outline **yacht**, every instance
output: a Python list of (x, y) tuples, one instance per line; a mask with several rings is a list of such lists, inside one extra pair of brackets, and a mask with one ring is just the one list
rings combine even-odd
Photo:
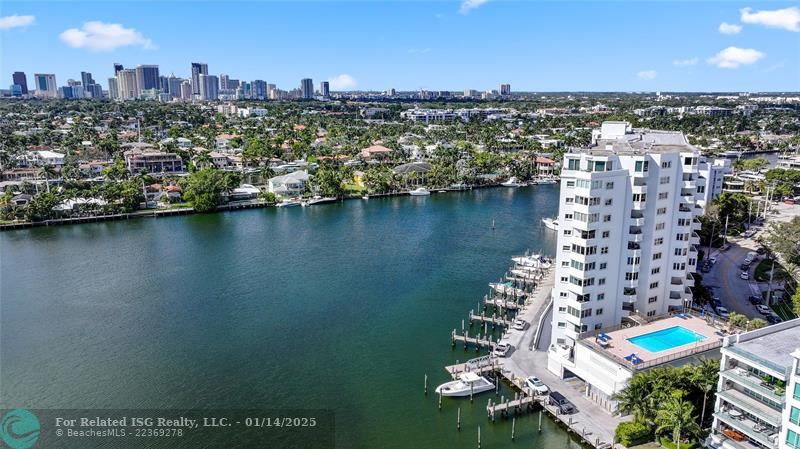
[(495, 389), (495, 385), (491, 383), (488, 379), (471, 372), (466, 372), (459, 375), (459, 379), (454, 381), (447, 382), (438, 386), (434, 392), (443, 396), (460, 397), (468, 396)]
[(558, 223), (558, 219), (556, 218), (551, 218), (547, 217), (549, 218), (543, 218), (542, 221), (546, 228), (554, 231), (558, 231), (559, 224)]
[(322, 197), (318, 195), (314, 195), (311, 199), (307, 200), (302, 203), (303, 206), (309, 206), (313, 205), (334, 202), (338, 199), (334, 197)]
[(524, 184), (519, 182), (517, 178), (515, 177), (511, 177), (506, 181), (500, 184), (503, 186), (508, 187), (519, 187), (524, 186)]
[(489, 286), (497, 292), (503, 294), (517, 297), (521, 297), (528, 296), (526, 292), (520, 289), (514, 287), (510, 281), (506, 283), (490, 283)]
[(299, 206), (301, 205), (301, 201), (297, 200), (293, 200), (289, 199), (290, 200), (284, 200), (277, 204), (276, 207), (288, 207)]
[(417, 196), (425, 196), (430, 195), (430, 191), (428, 190), (424, 187), (420, 187), (418, 188), (410, 191), (408, 195)]
[(538, 269), (541, 268), (545, 269), (551, 267), (551, 261), (543, 256), (537, 255), (532, 255), (530, 256), (526, 256), (512, 257), (512, 261), (519, 265), (521, 269), (534, 268)]

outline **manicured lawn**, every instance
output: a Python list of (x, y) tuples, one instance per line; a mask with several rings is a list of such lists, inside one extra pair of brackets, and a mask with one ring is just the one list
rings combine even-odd
[[(772, 260), (764, 259), (756, 266), (754, 276), (757, 281), (764, 282), (769, 281), (770, 277), (770, 271), (772, 268)], [(775, 265), (773, 277), (773, 281), (779, 281), (785, 279), (787, 275), (782, 266), (777, 262), (775, 262)]]

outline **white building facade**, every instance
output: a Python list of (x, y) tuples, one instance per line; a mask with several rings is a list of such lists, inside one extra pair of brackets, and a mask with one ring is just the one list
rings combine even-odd
[(618, 326), (633, 314), (647, 319), (683, 309), (692, 298), (691, 288), (694, 284), (691, 273), (695, 271), (700, 224), (697, 218), (703, 212), (697, 191), (699, 154), (681, 133), (632, 129), (625, 122), (604, 122), (600, 130), (594, 130), (592, 147), (577, 153), (566, 153), (562, 166), (558, 237), (557, 246), (551, 343), (548, 368), (561, 377), (575, 368), (575, 344), (582, 333)]

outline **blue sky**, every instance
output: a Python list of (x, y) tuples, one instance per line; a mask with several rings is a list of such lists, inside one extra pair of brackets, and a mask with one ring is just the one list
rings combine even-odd
[(300, 78), (332, 79), (333, 88), (427, 90), (497, 89), (498, 83), (509, 82), (516, 91), (712, 91), (800, 91), (800, 2), (751, 1), (747, 3), (720, 1), (523, 1), (483, 0), (449, 1), (292, 1), (198, 1), (18, 2), (2, 0), (0, 8), (0, 86), (10, 85), (12, 71), (32, 73), (55, 73), (59, 86), (89, 70), (104, 87), (116, 61), (130, 68), (138, 64), (159, 64), (161, 73), (188, 77), (191, 61), (208, 62), (211, 74), (226, 73), (241, 80), (263, 79), (286, 90), (298, 86)]

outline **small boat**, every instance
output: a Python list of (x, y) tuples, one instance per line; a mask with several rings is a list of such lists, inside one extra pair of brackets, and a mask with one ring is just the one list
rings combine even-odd
[(528, 271), (520, 269), (513, 269), (509, 271), (513, 276), (506, 277), (509, 280), (513, 280), (508, 278), (520, 279), (526, 281), (532, 281), (537, 280), (542, 277), (534, 271)]
[(309, 206), (313, 205), (333, 202), (337, 201), (337, 198), (333, 197), (322, 197), (318, 195), (315, 195), (315, 196), (308, 200), (303, 202), (303, 206)]
[(553, 178), (548, 177), (546, 178), (540, 178), (537, 183), (538, 184), (555, 184), (558, 182)]
[(438, 386), (434, 391), (438, 394), (450, 397), (463, 397), (495, 389), (495, 385), (491, 383), (488, 379), (471, 372), (466, 372), (459, 375), (459, 379), (454, 381), (447, 382)]
[(367, 200), (369, 199), (369, 195), (366, 194), (362, 196), (362, 199)]
[(557, 218), (551, 218), (547, 217), (549, 218), (543, 218), (542, 221), (546, 228), (554, 231), (558, 231), (559, 224)]
[(500, 184), (503, 186), (508, 187), (520, 187), (525, 185), (524, 183), (520, 183), (516, 177), (511, 177), (506, 181)]
[(470, 186), (466, 184), (462, 183), (454, 183), (456, 184), (451, 184), (450, 189), (453, 190), (469, 190), (470, 188)]
[(544, 269), (549, 268), (552, 264), (550, 260), (542, 256), (538, 255), (532, 255), (530, 256), (526, 256), (512, 257), (512, 261), (519, 265), (519, 268), (527, 270), (529, 268), (540, 269)]
[(415, 196), (425, 196), (430, 195), (430, 191), (428, 190), (424, 187), (420, 187), (418, 188), (410, 191), (408, 195)]
[(511, 281), (506, 283), (490, 283), (489, 286), (497, 292), (503, 294), (512, 296), (521, 297), (527, 296), (527, 292), (517, 288), (513, 287)]
[(277, 204), (276, 207), (288, 207), (299, 206), (302, 204), (301, 201), (295, 200), (284, 200)]
[(447, 193), (447, 190), (443, 189), (439, 190), (438, 189), (438, 193)]

